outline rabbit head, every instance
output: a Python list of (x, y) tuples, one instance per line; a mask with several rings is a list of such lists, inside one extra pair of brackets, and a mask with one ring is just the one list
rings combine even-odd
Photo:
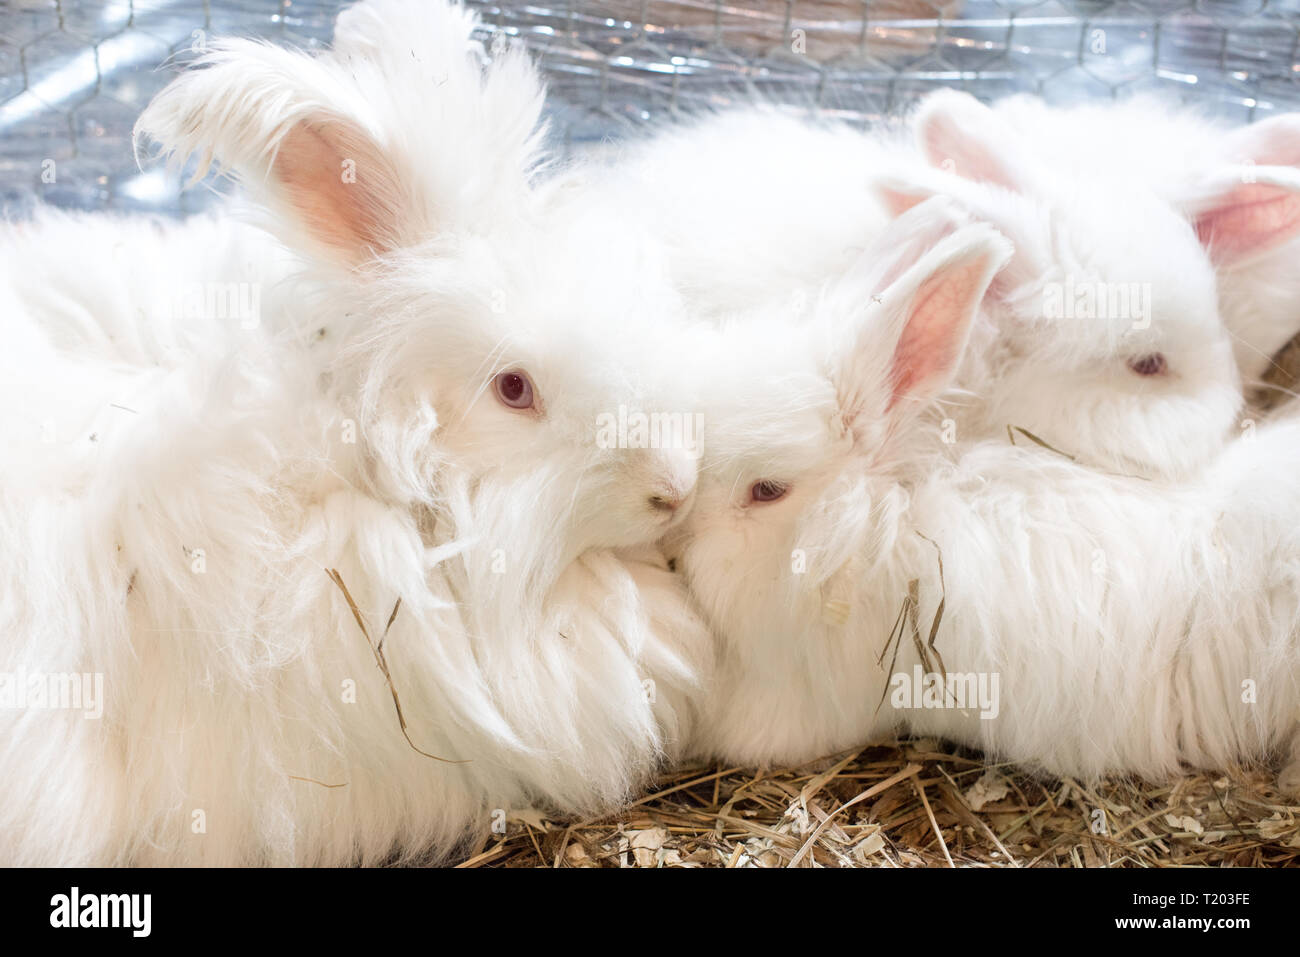
[(933, 169), (883, 182), (880, 195), (898, 213), (935, 194), (947, 194), (977, 218), (991, 223), (1015, 244), (1015, 256), (993, 283), (960, 384), (978, 394), (987, 430), (1023, 429), (1091, 465), (1150, 476), (1173, 477), (1203, 464), (1220, 448), (1234, 426), (1242, 400), (1230, 340), (1217, 311), (1215, 273), (1191, 226), (1146, 188), (1109, 177), (1089, 178), (1032, 162), (1033, 152), (1000, 116), (966, 94), (945, 90), (926, 98), (915, 120), (916, 137)]
[(1279, 348), (1300, 329), (1300, 314), (1294, 306), (1300, 293), (1293, 240), (1300, 226), (1295, 198), (1300, 187), (1296, 166), (1300, 158), (1300, 122), (1295, 115), (1276, 115), (1247, 126), (1230, 127), (1199, 106), (1146, 92), (1118, 101), (1051, 107), (1036, 97), (1020, 94), (997, 101), (992, 109), (1020, 135), (1016, 145), (1032, 150), (1036, 161), (1073, 177), (1146, 187), (1192, 223), (1218, 274), (1220, 313), (1233, 342), (1241, 374), (1248, 384), (1256, 384)]
[(136, 127), (180, 162), (197, 155), (200, 176), (212, 162), (236, 175), (263, 212), (266, 226), (302, 257), (314, 296), (310, 321), (339, 340), (328, 386), (346, 413), (356, 410), (354, 449), (337, 446), (376, 495), (398, 503), (434, 505), (450, 480), (493, 498), (518, 527), (518, 537), (552, 553), (559, 564), (588, 548), (649, 543), (681, 519), (695, 483), (695, 453), (690, 442), (653, 442), (609, 424), (670, 411), (676, 390), (670, 330), (679, 307), (647, 241), (620, 223), (543, 201), (533, 182), (541, 164), (541, 83), (523, 52), (497, 49), (489, 65), (471, 35), (477, 22), (458, 5), (382, 3), (350, 9), (340, 20), (337, 48), (314, 57), (251, 41), (224, 41), (155, 99)]
[[(867, 676), (869, 648), (849, 648), (832, 636), (825, 606), (872, 565), (888, 570), (898, 535), (890, 518), (904, 508), (906, 475), (918, 466), (918, 445), (931, 446), (924, 410), (949, 384), (963, 354), (972, 320), (993, 274), (1010, 256), (1010, 245), (988, 225), (972, 223), (930, 245), (887, 233), (849, 276), (825, 289), (809, 322), (791, 325), (776, 308), (771, 316), (749, 316), (705, 333), (715, 344), (694, 351), (712, 357), (704, 400), (709, 429), (696, 505), (672, 544), (689, 585), (720, 639), (719, 680), (703, 747), (746, 761), (783, 754), (807, 756), (803, 719), (831, 694), (818, 676), (846, 671)], [(934, 230), (947, 228), (942, 210), (929, 206)], [(862, 660), (824, 660), (831, 648)], [(787, 708), (763, 696), (787, 697)]]
[(1190, 178), (1184, 169), (1169, 188), (1177, 208), (1190, 218), (1219, 274), (1220, 306), (1226, 326), (1232, 332), (1239, 365), (1246, 380), (1254, 384), (1263, 376), (1273, 355), (1300, 330), (1300, 271), (1296, 267), (1300, 234), (1300, 114), (1283, 114), (1214, 137), (1215, 154), (1196, 156)]

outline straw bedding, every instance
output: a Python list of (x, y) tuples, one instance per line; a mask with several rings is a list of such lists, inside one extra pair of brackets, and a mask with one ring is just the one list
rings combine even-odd
[(1011, 766), (985, 765), (979, 756), (932, 740), (908, 740), (891, 747), (871, 747), (797, 768), (772, 769), (695, 767), (665, 775), (654, 792), (614, 815), (596, 820), (550, 821), (536, 811), (516, 814), (507, 821), (507, 834), (489, 839), (460, 865), (466, 867), (1071, 867), (1295, 866), (1300, 863), (1300, 806), (1277, 791), (1272, 773), (1265, 769), (1238, 769), (1216, 774), (1191, 773), (1171, 784), (1115, 779), (1090, 788), (1074, 781), (1038, 778)]

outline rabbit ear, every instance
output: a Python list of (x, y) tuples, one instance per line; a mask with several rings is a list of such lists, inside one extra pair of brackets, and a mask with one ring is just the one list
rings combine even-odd
[(1264, 252), (1300, 235), (1300, 171), (1289, 168), (1244, 166), (1221, 172), (1202, 187), (1202, 198), (1189, 202), (1198, 236), (1216, 265), (1230, 264)]
[(1223, 149), (1223, 154), (1230, 162), (1238, 164), (1264, 166), (1300, 166), (1300, 114), (1284, 114), (1238, 128), (1228, 136)]
[(1016, 133), (1000, 116), (969, 94), (947, 89), (934, 92), (923, 100), (914, 120), (915, 135), (919, 147), (932, 166), (967, 180), (1002, 187), (1015, 192), (1026, 192), (1029, 186), (1029, 174), (1015, 158), (1020, 152)]
[(478, 23), (474, 14), (457, 3), (440, 0), (413, 4), (408, 0), (369, 0), (345, 8), (337, 15), (331, 48), (336, 52), (361, 56), (375, 63), (388, 58), (394, 63), (404, 60), (423, 59), (449, 63), (454, 55), (463, 53), (468, 43), (480, 51), (482, 47), (469, 41)]
[[(285, 242), (349, 265), (457, 229), (473, 228), (520, 201), (537, 156), (541, 87), (524, 56), (506, 55), (485, 72), (479, 46), (470, 40), (476, 21), (453, 3), (386, 5), (394, 20), (361, 16), (355, 8), (342, 15), (339, 49), (315, 57), (248, 40), (226, 40), (162, 92), (139, 118), (135, 134), (155, 140), (177, 165), (197, 155), (200, 176), (214, 163), (234, 173), (269, 207)], [(403, 31), (399, 58), (393, 30)], [(382, 24), (389, 42), (373, 33)]]
[(964, 351), (972, 320), (993, 276), (1012, 254), (1010, 244), (988, 224), (974, 224), (957, 229), (928, 250), (909, 249), (910, 263), (891, 262), (884, 272), (899, 275), (858, 310), (851, 325), (849, 341), (835, 374), (843, 422), (857, 437), (870, 439), (874, 430), (882, 426), (890, 432), (949, 384)]
[(382, 146), (378, 135), (355, 118), (366, 113), (359, 91), (327, 68), (324, 60), (250, 41), (225, 41), (156, 97), (139, 119), (135, 134), (156, 140), (178, 165), (193, 155), (200, 159), (195, 181), (214, 163), (235, 173), (270, 206), (291, 236), (284, 237), (351, 264), (399, 245), (416, 227), (411, 182), (402, 176), (393, 156)]
[(1009, 265), (996, 273), (989, 295), (1005, 296), (1041, 271), (1042, 266), (1030, 252), (1034, 246), (1026, 237), (1026, 231), (1033, 225), (1016, 213), (1016, 204), (1005, 197), (972, 183), (926, 170), (911, 170), (876, 179), (873, 187), (882, 205), (898, 218), (888, 234), (895, 237), (887, 248), (903, 249), (911, 246), (905, 236), (916, 232), (920, 221), (908, 219), (921, 209), (939, 210), (937, 203), (944, 200), (950, 233), (957, 225), (978, 221), (986, 222), (1015, 242), (1016, 255)]
[[(972, 219), (961, 205), (950, 196), (939, 194), (927, 196), (923, 193), (910, 194), (914, 199), (870, 246), (854, 269), (859, 275), (868, 276), (872, 292), (887, 289), (895, 283), (931, 249), (963, 226), (970, 224)], [(900, 181), (878, 184), (878, 192), (882, 195)]]
[(1217, 265), (1230, 264), (1265, 251), (1300, 234), (1300, 116), (1289, 113), (1236, 129), (1228, 136), (1220, 154), (1227, 161), (1183, 198), (1200, 238)]
[(883, 206), (894, 216), (900, 216), (917, 206), (944, 192), (939, 186), (924, 175), (911, 174), (906, 176), (898, 175), (880, 178), (873, 185), (874, 191)]

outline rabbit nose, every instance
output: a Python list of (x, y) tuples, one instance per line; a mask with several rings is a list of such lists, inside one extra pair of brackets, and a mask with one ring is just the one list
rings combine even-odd
[(670, 515), (677, 512), (691, 500), (696, 486), (697, 472), (697, 463), (694, 455), (685, 450), (663, 449), (651, 453), (649, 464), (650, 469), (647, 503), (652, 510)]

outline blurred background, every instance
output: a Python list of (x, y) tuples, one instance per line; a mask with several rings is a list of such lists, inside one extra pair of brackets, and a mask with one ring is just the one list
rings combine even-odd
[[(1014, 92), (1032, 92), (1061, 103), (1160, 89), (1242, 122), (1300, 107), (1300, 0), (1144, 0), (751, 0), (537, 0), (533, 2), (471, 3), (484, 17), (488, 47), (500, 36), (519, 39), (535, 51), (550, 78), (553, 135), (565, 151), (582, 150), (651, 120), (757, 96), (862, 123), (899, 115), (921, 94), (940, 85), (964, 88), (986, 100)], [(247, 34), (307, 48), (328, 43), (339, 0), (0, 0), (0, 205), (8, 218), (22, 217), (39, 201), (67, 207), (186, 212), (214, 201), (211, 187), (181, 192), (159, 169), (137, 170), (130, 145), (131, 124), (148, 99), (216, 35)]]

